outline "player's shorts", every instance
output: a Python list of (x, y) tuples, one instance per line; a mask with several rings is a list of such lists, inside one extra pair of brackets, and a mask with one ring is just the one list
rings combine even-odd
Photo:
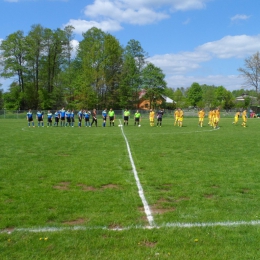
[(67, 122), (70, 123), (71, 122), (71, 118), (67, 118)]
[(150, 122), (154, 122), (154, 117), (151, 117), (149, 118)]
[(28, 121), (31, 122), (33, 121), (33, 118), (28, 118)]
[(204, 120), (204, 118), (199, 118), (199, 122), (203, 122)]
[(50, 118), (48, 118), (48, 123), (52, 123), (52, 119)]
[(184, 121), (183, 120), (183, 117), (179, 117), (178, 120), (180, 122)]
[(61, 121), (64, 121), (65, 119), (65, 117), (61, 117)]
[(235, 123), (237, 123), (239, 118), (237, 116), (235, 117), (234, 118)]
[(110, 117), (109, 116), (110, 121), (114, 121), (114, 116)]
[(55, 122), (58, 123), (59, 121), (59, 117), (55, 117)]
[(75, 121), (73, 116), (71, 119), (71, 123), (72, 121), (74, 124)]
[(247, 117), (242, 116), (244, 117), (242, 117), (243, 121), (243, 122), (247, 122)]
[(105, 116), (103, 116), (103, 121), (106, 121), (107, 119), (107, 117)]
[(157, 118), (157, 121), (162, 121), (162, 118)]
[(179, 121), (179, 117), (176, 117), (175, 120), (176, 122)]
[(85, 118), (85, 122), (89, 122), (89, 118)]
[(43, 118), (42, 117), (38, 117), (38, 122), (42, 122), (43, 120)]
[(124, 116), (124, 121), (128, 121), (129, 119), (129, 117), (128, 116)]
[(140, 118), (135, 118), (135, 122), (139, 122)]

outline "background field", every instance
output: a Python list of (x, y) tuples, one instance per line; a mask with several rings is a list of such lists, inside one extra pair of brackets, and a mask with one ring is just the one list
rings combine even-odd
[[(259, 259), (260, 219), (259, 150), (260, 146), (259, 135), (260, 119), (248, 119), (248, 128), (232, 125), (232, 118), (221, 118), (220, 130), (212, 130), (207, 124), (202, 128), (198, 127), (196, 118), (185, 119), (183, 128), (173, 127), (173, 119), (167, 117), (163, 122), (163, 127), (150, 127), (147, 119), (143, 119), (141, 128), (134, 127), (132, 123), (123, 129), (129, 143), (132, 155), (145, 196), (152, 212), (156, 228), (146, 229), (148, 223), (134, 178), (125, 142), (120, 126), (102, 128), (99, 118), (99, 127), (49, 128), (28, 128), (25, 119), (0, 119), (0, 142), (1, 146), (0, 165), (0, 235), (1, 259)], [(195, 226), (201, 222), (205, 226)]]

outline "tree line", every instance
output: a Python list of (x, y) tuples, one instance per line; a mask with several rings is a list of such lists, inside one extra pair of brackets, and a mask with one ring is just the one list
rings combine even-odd
[[(106, 107), (111, 107), (115, 109), (128, 108), (132, 109), (138, 107), (140, 91), (144, 89), (146, 94), (143, 98), (150, 100), (150, 105), (155, 107), (162, 94), (171, 98), (177, 103), (171, 104), (161, 103), (162, 107), (174, 108), (178, 106), (185, 107), (189, 106), (206, 107), (221, 106), (227, 110), (236, 106), (235, 97), (240, 94), (248, 93), (252, 96), (257, 96), (258, 86), (257, 75), (251, 83), (248, 67), (239, 69), (251, 85), (255, 87), (257, 91), (249, 91), (241, 90), (230, 92), (222, 86), (211, 86), (194, 83), (186, 89), (182, 88), (172, 89), (167, 87), (162, 70), (146, 60), (148, 55), (137, 40), (131, 39), (124, 48), (113, 35), (94, 27), (82, 34), (83, 38), (80, 42), (75, 54), (73, 55), (72, 41), (74, 38), (72, 26), (68, 26), (63, 29), (52, 30), (38, 25), (33, 25), (26, 36), (23, 31), (18, 31), (9, 35), (0, 44), (1, 55), (0, 60), (2, 68), (0, 76), (6, 78), (14, 79), (7, 92), (0, 91), (0, 109), (4, 108), (16, 110), (37, 109), (57, 109), (64, 106), (71, 109), (92, 108), (102, 109)], [(258, 56), (245, 60), (246, 64), (260, 57), (258, 52)], [(257, 66), (254, 62), (252, 66)]]
[(130, 40), (125, 48), (121, 46), (120, 42), (112, 35), (94, 27), (83, 34), (83, 40), (79, 44), (76, 55), (72, 55), (73, 26), (68, 26), (63, 29), (53, 30), (44, 28), (40, 25), (34, 25), (26, 37), (22, 31), (18, 31), (8, 36), (1, 44), (1, 64), (3, 68), (1, 76), (7, 78), (15, 78), (7, 93), (2, 93), (5, 107), (11, 109), (26, 109), (30, 108), (53, 109), (64, 106), (71, 108), (106, 107), (112, 106), (116, 108), (123, 107), (136, 107), (138, 102), (140, 89), (146, 89), (148, 98), (152, 95), (156, 100), (166, 88), (165, 76), (160, 68), (146, 61), (147, 55), (138, 41)]

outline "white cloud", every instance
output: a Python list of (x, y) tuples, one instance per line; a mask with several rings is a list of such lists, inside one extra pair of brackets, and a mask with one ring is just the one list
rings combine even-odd
[(147, 60), (159, 67), (163, 70), (165, 74), (181, 74), (189, 72), (199, 68), (200, 67), (200, 63), (207, 61), (211, 59), (211, 56), (207, 53), (199, 52), (193, 51), (195, 52), (183, 52), (176, 54), (172, 54), (156, 55), (152, 57), (151, 57)]
[(118, 22), (116, 21), (109, 20), (100, 22), (92, 21), (80, 20), (74, 20), (72, 19), (66, 24), (62, 26), (64, 27), (68, 25), (72, 25), (75, 29), (74, 32), (78, 34), (81, 34), (87, 31), (93, 27), (96, 27), (100, 29), (105, 32), (110, 31), (117, 31), (122, 29), (122, 28)]
[(193, 9), (200, 9), (205, 7), (205, 3), (211, 0), (160, 0), (162, 1), (154, 0), (119, 0), (115, 1), (111, 0), (95, 0), (93, 3), (86, 6), (84, 12), (86, 19), (71, 20), (65, 25), (73, 25), (75, 28), (75, 33), (82, 33), (94, 26), (105, 31), (118, 31), (123, 29), (122, 23), (128, 24), (143, 25), (155, 23), (165, 19), (170, 18), (170, 11), (181, 11)]
[(72, 58), (75, 58), (79, 44), (80, 43), (76, 40), (72, 40), (70, 43), (72, 48), (72, 53), (71, 51)]
[(236, 90), (242, 88), (244, 82), (242, 78), (237, 75), (226, 75), (228, 76), (222, 75), (218, 75), (198, 76), (191, 76), (177, 75), (173, 75), (171, 76), (166, 78), (167, 86), (173, 88), (178, 88), (182, 87), (186, 88), (191, 86), (192, 83), (196, 82), (202, 85), (203, 84), (219, 86), (223, 86), (230, 91)]
[[(166, 80), (169, 87), (185, 87), (190, 86), (193, 82), (197, 82), (201, 84), (210, 84), (208, 85), (216, 84), (225, 86), (229, 90), (239, 89), (243, 84), (243, 79), (237, 75), (232, 75), (226, 76), (226, 75), (194, 76), (189, 76), (199, 71), (203, 74), (202, 70), (203, 66), (202, 63), (207, 62), (213, 59), (225, 59), (232, 58), (243, 59), (259, 51), (260, 41), (260, 35), (252, 36), (241, 35), (237, 36), (227, 36), (217, 41), (209, 42), (199, 46), (192, 52), (182, 52), (175, 54), (156, 55), (148, 59), (148, 61), (161, 68), (166, 76)], [(237, 67), (233, 70), (236, 71)]]
[(209, 42), (200, 46), (196, 49), (196, 51), (203, 52), (207, 52), (214, 56), (218, 58), (222, 58), (224, 59), (233, 57), (238, 58), (243, 58), (256, 52), (259, 51), (260, 41), (260, 33), (259, 35), (253, 36), (242, 35), (234, 36), (227, 36), (217, 41), (211, 42)]
[(233, 21), (242, 20), (246, 20), (250, 18), (250, 16), (238, 14), (230, 18), (232, 22)]
[(142, 25), (144, 24), (148, 24), (168, 18), (170, 16), (161, 12), (156, 12), (153, 10), (144, 6), (139, 6), (138, 8), (130, 7), (126, 2), (122, 1), (112, 2), (113, 1), (96, 0), (93, 5), (89, 5), (85, 7), (85, 12), (84, 12), (87, 17), (101, 19), (110, 19), (116, 21), (133, 24), (138, 24)]
[(242, 35), (237, 36), (227, 36), (217, 41), (211, 42), (206, 43), (197, 47), (193, 52), (182, 52), (175, 54), (171, 54), (155, 55), (147, 60), (151, 62), (162, 69), (165, 74), (181, 74), (196, 70), (201, 67), (201, 63), (209, 61), (214, 58), (224, 59), (233, 58), (237, 58), (242, 59), (255, 53), (259, 51), (260, 41), (260, 35), (252, 36)]

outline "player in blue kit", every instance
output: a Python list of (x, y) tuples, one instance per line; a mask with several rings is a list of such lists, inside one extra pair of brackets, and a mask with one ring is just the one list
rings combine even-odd
[(56, 109), (56, 111), (54, 115), (55, 121), (54, 126), (58, 126), (59, 122), (60, 115), (58, 111)]
[(52, 126), (52, 118), (53, 116), (50, 110), (48, 110), (47, 117), (47, 127)]
[(38, 127), (40, 127), (40, 126), (44, 127), (43, 116), (43, 112), (39, 110), (36, 115), (36, 119), (38, 120)]
[(79, 122), (78, 123), (78, 127), (81, 127), (81, 123), (83, 115), (83, 113), (81, 109), (78, 113), (78, 118)]
[(35, 127), (34, 125), (33, 116), (33, 112), (32, 114), (31, 110), (30, 108), (28, 112), (27, 113), (27, 117), (28, 125), (30, 128), (30, 124), (32, 121), (32, 126)]
[(88, 111), (84, 110), (83, 114), (85, 121), (85, 127), (89, 127), (88, 126), (90, 127), (90, 115), (91, 115), (90, 111)]
[(65, 115), (66, 111), (65, 111), (64, 107), (58, 112), (60, 113), (61, 125), (61, 126), (65, 126)]
[(71, 116), (71, 127), (74, 127), (74, 121), (75, 123), (74, 116), (74, 110), (72, 110), (71, 113), (70, 118)]
[(102, 126), (105, 127), (106, 125), (107, 113), (107, 109), (105, 108), (102, 112), (103, 123)]
[(67, 121), (65, 126), (70, 126), (71, 122), (71, 113), (69, 109), (68, 109), (66, 113), (65, 114), (66, 119)]

